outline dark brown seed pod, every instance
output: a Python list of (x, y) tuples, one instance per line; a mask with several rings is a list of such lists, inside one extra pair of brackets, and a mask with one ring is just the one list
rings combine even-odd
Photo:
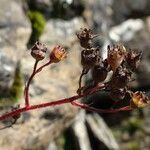
[(124, 46), (122, 45), (114, 45), (110, 46), (109, 44), (108, 49), (108, 55), (107, 59), (108, 63), (111, 67), (112, 71), (114, 71), (115, 72), (117, 68), (121, 65), (124, 59), (126, 54), (126, 50)]
[(38, 61), (43, 60), (45, 57), (47, 49), (47, 47), (43, 44), (39, 42), (36, 42), (32, 48), (31, 49), (31, 53), (32, 57)]
[(91, 40), (93, 37), (93, 35), (91, 29), (83, 28), (85, 29), (81, 29), (81, 31), (76, 34), (80, 42), (81, 47), (85, 48), (86, 50), (88, 48), (89, 50), (92, 46), (91, 45)]
[(133, 70), (133, 71), (138, 68), (139, 65), (141, 60), (142, 54), (142, 52), (132, 51), (131, 51), (127, 53), (126, 57), (126, 61), (131, 70)]
[(124, 88), (120, 88), (122, 89), (112, 89), (110, 93), (110, 97), (114, 100), (117, 101), (125, 98), (126, 93), (126, 89)]
[(95, 84), (96, 83), (101, 82), (105, 80), (107, 76), (108, 72), (106, 67), (101, 63), (99, 65), (95, 65), (92, 70), (92, 78)]
[(89, 50), (82, 50), (81, 55), (81, 63), (83, 67), (84, 68), (88, 68), (86, 69), (94, 67), (95, 65), (99, 63), (100, 59), (99, 53), (99, 49), (97, 48), (93, 48)]
[(114, 89), (123, 88), (125, 88), (130, 80), (131, 78), (131, 72), (129, 72), (126, 68), (122, 68), (121, 66), (118, 68), (117, 68), (116, 72), (113, 73), (111, 80), (109, 83), (109, 86)]

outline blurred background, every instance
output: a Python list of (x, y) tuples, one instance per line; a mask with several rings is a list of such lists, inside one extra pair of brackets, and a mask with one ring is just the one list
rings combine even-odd
[[(23, 94), (24, 83), (29, 76), (33, 68), (34, 60), (30, 55), (30, 49), (35, 42), (39, 40), (47, 45), (49, 51), (55, 46), (59, 44), (64, 46), (69, 53), (68, 58), (60, 63), (49, 67), (39, 74), (33, 81), (30, 90), (31, 103), (34, 104), (71, 96), (75, 94), (78, 87), (78, 80), (82, 69), (80, 63), (80, 56), (81, 48), (76, 36), (76, 32), (85, 27), (93, 29), (93, 33), (101, 35), (94, 39), (94, 45), (101, 47), (101, 54), (105, 59), (107, 55), (106, 48), (108, 44), (119, 42), (124, 44), (128, 48), (136, 49), (143, 52), (143, 56), (141, 65), (134, 75), (135, 80), (130, 85), (131, 89), (135, 91), (139, 90), (144, 91), (148, 94), (150, 93), (150, 15), (150, 0), (58, 0), (0, 0), (0, 114), (10, 110), (13, 105), (19, 104), (24, 105)], [(6, 129), (0, 130), (0, 150), (150, 150), (150, 110), (148, 107), (143, 109), (130, 112), (122, 112), (111, 114), (99, 114), (78, 109), (66, 103), (65, 105), (47, 108), (23, 113), (21, 117), (14, 126)], [(95, 101), (97, 105), (99, 101), (104, 100), (104, 105), (109, 105), (108, 102), (110, 98), (104, 93), (97, 94), (89, 98)], [(1, 127), (11, 124), (10, 121), (1, 123)], [(89, 74), (86, 78), (87, 82), (91, 79)]]

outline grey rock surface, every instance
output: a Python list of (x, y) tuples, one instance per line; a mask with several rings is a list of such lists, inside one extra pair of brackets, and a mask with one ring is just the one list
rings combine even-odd
[[(76, 91), (78, 87), (78, 79), (80, 72), (80, 63), (79, 59), (80, 51), (79, 45), (76, 42), (76, 36), (75, 34), (78, 27), (84, 26), (84, 22), (82, 18), (75, 18), (75, 20), (67, 21), (56, 20), (52, 20), (48, 22), (42, 37), (41, 36), (41, 41), (47, 45), (48, 49), (47, 57), (43, 63), (48, 62), (48, 56), (53, 47), (59, 44), (65, 47), (68, 51), (68, 57), (63, 61), (57, 64), (53, 64), (42, 70), (42, 72), (33, 80), (30, 91), (31, 101), (32, 104), (36, 104), (46, 102), (71, 96), (76, 94)], [(52, 107), (46, 109), (34, 111), (29, 112), (30, 118), (26, 120), (25, 119), (23, 123), (18, 120), (18, 123), (14, 125), (14, 128), (7, 128), (7, 135), (2, 129), (0, 132), (1, 136), (0, 140), (0, 144), (3, 150), (7, 150), (9, 145), (12, 150), (19, 149), (17, 150), (28, 149), (47, 149), (49, 142), (54, 140), (62, 131), (72, 123), (76, 113), (78, 109), (74, 109), (71, 105), (71, 108), (69, 104), (65, 104), (60, 106)], [(30, 51), (25, 51), (21, 60), (22, 62), (22, 67), (23, 73), (29, 76), (33, 68), (34, 60), (30, 55)], [(24, 106), (24, 101), (21, 101), (21, 106)], [(39, 89), (44, 92), (38, 92), (37, 89)], [(21, 136), (15, 136), (19, 134)], [(38, 64), (41, 65), (41, 62)]]
[(24, 52), (26, 48), (26, 44), (30, 35), (31, 30), (30, 28), (30, 24), (22, 9), (21, 3), (18, 3), (14, 0), (11, 1), (7, 0), (1, 0), (0, 5), (0, 52), (0, 66), (1, 64), (0, 73), (0, 94), (2, 94), (4, 90), (8, 90), (13, 80), (14, 72), (16, 67), (17, 61), (19, 61), (21, 59)]

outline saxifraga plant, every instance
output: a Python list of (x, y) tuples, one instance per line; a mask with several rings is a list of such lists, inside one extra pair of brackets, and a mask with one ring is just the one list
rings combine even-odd
[[(38, 67), (38, 63), (43, 60), (48, 49), (43, 43), (37, 42), (34, 45), (31, 49), (31, 56), (35, 59), (35, 63), (33, 69), (33, 71), (27, 82), (25, 86), (24, 93), (25, 106), (21, 108), (18, 106), (12, 108), (12, 111), (6, 113), (0, 116), (0, 120), (3, 121), (11, 118), (15, 121), (12, 122), (15, 123), (20, 116), (22, 112), (38, 109), (45, 107), (53, 106), (68, 103), (73, 105), (87, 110), (96, 112), (101, 113), (112, 113), (122, 111), (130, 111), (138, 108), (142, 108), (150, 104), (149, 98), (144, 93), (139, 91), (133, 92), (128, 89), (128, 84), (132, 79), (132, 74), (137, 68), (140, 63), (142, 53), (137, 51), (129, 50), (129, 51), (122, 45), (108, 45), (108, 54), (106, 59), (103, 59), (100, 55), (100, 49), (97, 47), (93, 47), (92, 40), (95, 36), (90, 29), (83, 28), (80, 32), (76, 33), (82, 48), (81, 55), (81, 62), (83, 69), (79, 79), (79, 87), (77, 91), (77, 95), (71, 97), (44, 103), (34, 105), (30, 105), (29, 90), (30, 85), (33, 78), (46, 67), (54, 63), (58, 63), (62, 60), (67, 57), (67, 52), (61, 46), (57, 46), (53, 48), (49, 55), (49, 60), (42, 66)], [(91, 95), (100, 91), (107, 92), (112, 99), (114, 99), (114, 105), (118, 105), (117, 101), (124, 101), (125, 96), (128, 95), (128, 104), (120, 107), (107, 109), (100, 109), (87, 104), (85, 104), (77, 100), (77, 99), (86, 97)], [(86, 85), (82, 86), (82, 80), (83, 76), (87, 74), (91, 70), (92, 77), (92, 81), (90, 85)], [(112, 72), (112, 75), (109, 81), (105, 82), (105, 80), (110, 72)]]

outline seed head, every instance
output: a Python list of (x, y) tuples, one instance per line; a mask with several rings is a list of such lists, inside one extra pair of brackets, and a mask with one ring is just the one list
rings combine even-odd
[(142, 108), (150, 104), (150, 101), (148, 97), (146, 96), (145, 95), (145, 94), (139, 91), (135, 92), (136, 93), (131, 92), (130, 94), (131, 98), (130, 105), (132, 108), (138, 107), (136, 108)]
[(32, 57), (38, 61), (43, 60), (45, 57), (47, 49), (47, 47), (43, 44), (37, 41), (31, 49), (31, 53)]
[(126, 57), (126, 61), (128, 65), (131, 69), (132, 70), (138, 69), (136, 68), (139, 66), (142, 55), (142, 52), (131, 51), (127, 53)]
[(83, 67), (84, 68), (88, 68), (88, 69), (93, 67), (97, 64), (99, 63), (100, 59), (99, 53), (99, 49), (97, 48), (92, 48), (89, 50), (82, 50), (81, 55), (81, 63)]
[(91, 40), (93, 37), (93, 35), (91, 29), (83, 28), (85, 29), (81, 29), (81, 31), (76, 34), (80, 42), (81, 47), (86, 48), (84, 49), (91, 48)]
[(95, 65), (92, 69), (92, 77), (94, 82), (96, 83), (104, 81), (106, 78), (108, 73), (107, 68), (103, 65), (102, 61), (99, 65)]
[(112, 71), (114, 71), (115, 72), (117, 68), (121, 65), (124, 59), (126, 54), (126, 50), (124, 46), (122, 45), (114, 45), (110, 46), (109, 44), (108, 49), (108, 55), (107, 59), (108, 63), (111, 67)]
[(60, 46), (56, 46), (56, 48), (55, 46), (50, 54), (50, 58), (51, 62), (56, 63), (57, 63), (66, 58), (67, 57), (67, 53), (64, 48)]
[(110, 84), (111, 88), (116, 89), (121, 88), (125, 88), (126, 87), (128, 83), (131, 78), (131, 71), (130, 73), (127, 69), (120, 66), (121, 67), (117, 68), (116, 72), (113, 73), (112, 78), (110, 82)]

